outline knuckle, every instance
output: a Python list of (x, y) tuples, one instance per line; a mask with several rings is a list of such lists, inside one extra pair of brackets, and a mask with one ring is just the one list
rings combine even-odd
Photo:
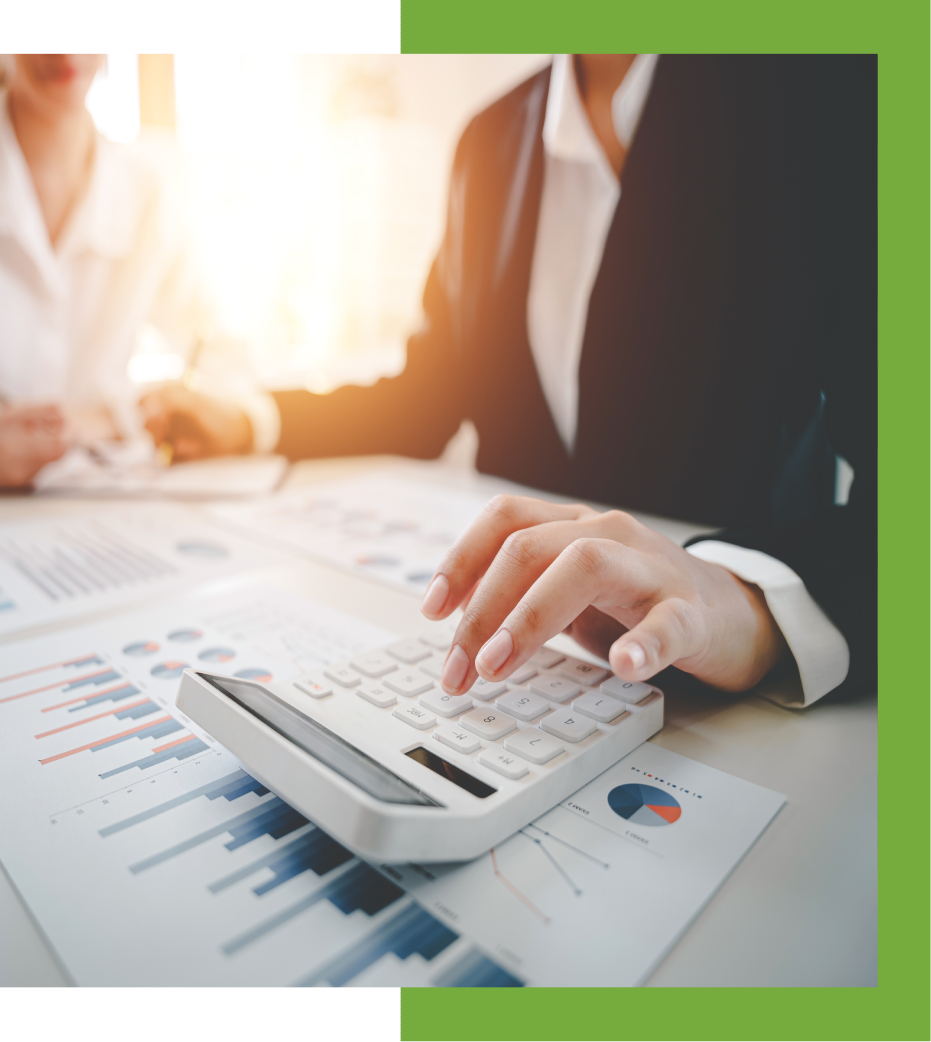
[(507, 522), (512, 520), (516, 517), (517, 511), (517, 497), (507, 494), (498, 494), (491, 499), (484, 509), (489, 516), (489, 519), (501, 522)]
[(523, 633), (536, 633), (542, 628), (544, 621), (542, 613), (538, 606), (531, 600), (525, 598), (515, 609), (509, 621), (509, 627), (513, 631), (519, 631)]
[(597, 578), (601, 576), (605, 569), (607, 555), (606, 551), (605, 540), (589, 537), (581, 537), (570, 544), (566, 551), (569, 560), (584, 577)]
[(539, 555), (539, 539), (532, 530), (524, 529), (513, 533), (506, 539), (502, 547), (502, 554), (521, 570), (534, 562)]

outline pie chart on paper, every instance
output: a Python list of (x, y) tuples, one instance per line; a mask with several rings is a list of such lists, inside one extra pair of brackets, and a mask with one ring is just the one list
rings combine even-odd
[(670, 825), (681, 816), (681, 807), (677, 800), (667, 792), (654, 786), (632, 783), (615, 787), (608, 794), (607, 800), (610, 807), (616, 814), (636, 825), (652, 827)]

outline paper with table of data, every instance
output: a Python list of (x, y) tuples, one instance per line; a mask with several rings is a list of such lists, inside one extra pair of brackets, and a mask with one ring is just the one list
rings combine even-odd
[(416, 595), (422, 594), (446, 551), (474, 520), (490, 496), (466, 488), (418, 479), (414, 467), (399, 467), (316, 485), (308, 489), (288, 491), (257, 503), (221, 505), (210, 508), (215, 515), (326, 562)]
[(192, 509), (170, 504), (137, 504), (109, 508), (88, 514), (0, 524), (0, 633), (11, 633), (32, 626), (129, 604), (277, 560), (271, 552), (199, 518)]

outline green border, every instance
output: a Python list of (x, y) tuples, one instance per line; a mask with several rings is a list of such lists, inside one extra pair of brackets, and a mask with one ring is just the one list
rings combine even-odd
[[(402, 51), (431, 53), (586, 51), (781, 53), (875, 53), (879, 55), (879, 250), (880, 686), (900, 705), (892, 724), (880, 728), (880, 870), (879, 987), (859, 989), (666, 989), (659, 998), (653, 989), (564, 991), (559, 989), (487, 990), (475, 995), (416, 989), (402, 990), (402, 1039), (628, 1039), (905, 1040), (929, 1038), (928, 829), (925, 797), (929, 768), (929, 416), (929, 9), (927, 0), (887, 0), (886, 4), (811, 0), (640, 3), (598, 0), (402, 0)], [(903, 790), (919, 793), (913, 804), (897, 798)]]

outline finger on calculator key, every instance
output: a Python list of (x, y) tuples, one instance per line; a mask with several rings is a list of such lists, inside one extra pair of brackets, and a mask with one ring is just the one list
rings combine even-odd
[(479, 678), (467, 693), (473, 697), (480, 700), (489, 700), (507, 691), (509, 686), (506, 683), (489, 681)]

